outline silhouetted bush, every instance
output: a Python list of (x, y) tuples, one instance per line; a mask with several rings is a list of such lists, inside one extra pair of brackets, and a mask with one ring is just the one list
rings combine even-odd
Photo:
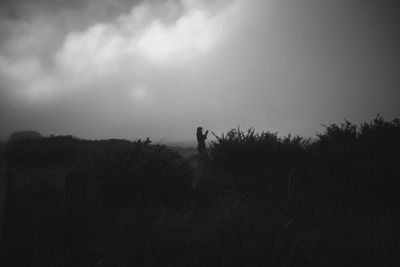
[(227, 171), (229, 179), (225, 179), (226, 175), (222, 174), (216, 175), (224, 180), (224, 186), (236, 187), (243, 191), (261, 193), (271, 186), (271, 179), (274, 185), (283, 188), (285, 184), (292, 183), (296, 179), (296, 186), (306, 186), (305, 190), (310, 191), (309, 198), (319, 199), (323, 203), (329, 203), (339, 209), (346, 207), (357, 207), (365, 209), (380, 209), (400, 204), (400, 197), (398, 193), (400, 189), (400, 172), (399, 157), (400, 124), (398, 118), (386, 123), (381, 116), (377, 116), (373, 121), (358, 126), (346, 121), (341, 124), (329, 124), (323, 133), (318, 134), (318, 139), (312, 143), (300, 137), (289, 137), (279, 138), (276, 133), (255, 133), (253, 128), (244, 132), (239, 129), (233, 129), (220, 137), (216, 136), (217, 140), (210, 146), (211, 165), (214, 169)]
[(107, 202), (116, 206), (121, 207), (131, 204), (131, 202), (143, 199), (150, 199), (165, 202), (170, 202), (187, 199), (191, 184), (191, 170), (188, 164), (183, 159), (180, 154), (164, 146), (158, 145), (149, 145), (142, 142), (130, 142), (102, 141), (96, 146), (96, 150), (89, 154), (83, 159), (76, 163), (71, 171), (75, 175), (79, 176), (88, 183), (94, 183), (103, 188), (98, 200), (103, 203)]
[(288, 136), (284, 138), (277, 137), (277, 133), (264, 132), (260, 133), (255, 133), (254, 129), (250, 128), (245, 132), (238, 128), (233, 129), (219, 137), (216, 135), (217, 141), (213, 141), (210, 147), (210, 155), (212, 159), (212, 164), (218, 168), (220, 168), (238, 173), (252, 174), (269, 170), (288, 170), (302, 167), (305, 159), (304, 152), (310, 142), (298, 136), (294, 137)]
[[(147, 142), (138, 141), (133, 142), (118, 140), (98, 141), (94, 150), (84, 158), (77, 162), (67, 174), (66, 187), (66, 208), (68, 216), (67, 227), (68, 236), (67, 243), (71, 249), (76, 252), (75, 256), (88, 254), (98, 241), (99, 238), (108, 238), (109, 231), (126, 231), (116, 224), (115, 219), (134, 210), (135, 218), (131, 226), (139, 232), (127, 233), (141, 236), (150, 234), (151, 226), (157, 218), (158, 210), (162, 207), (168, 207), (172, 209), (181, 208), (187, 205), (191, 198), (191, 170), (188, 163), (184, 161), (180, 154), (164, 146), (158, 145), (151, 145)], [(138, 245), (146, 240), (137, 239)], [(133, 249), (132, 254), (138, 253)], [(77, 249), (76, 244), (80, 244)]]
[(29, 139), (23, 139), (11, 140), (7, 142), (5, 156), (11, 164), (16, 164), (28, 166), (37, 166), (35, 167), (46, 166), (70, 165), (81, 157), (86, 153), (91, 143), (66, 135), (68, 136), (58, 136), (35, 139), (27, 138)]
[(347, 121), (341, 125), (333, 124), (327, 126), (325, 132), (318, 135), (319, 139), (313, 146), (314, 163), (319, 175), (333, 179), (340, 191), (328, 195), (332, 200), (337, 198), (334, 195), (342, 197), (343, 204), (348, 206), (354, 202), (358, 206), (362, 205), (365, 208), (382, 208), (389, 207), (400, 204), (400, 197), (398, 193), (400, 189), (400, 167), (398, 163), (400, 159), (400, 124), (398, 118), (390, 122), (386, 122), (381, 116), (377, 116), (374, 120), (368, 123), (363, 123), (359, 127)]
[(256, 197), (263, 197), (268, 190), (274, 189), (276, 193), (275, 199), (279, 199), (282, 191), (288, 187), (288, 183), (292, 183), (295, 178), (298, 184), (305, 181), (297, 179), (301, 176), (304, 176), (310, 163), (310, 157), (308, 152), (309, 146), (309, 141), (298, 136), (295, 137), (289, 136), (282, 138), (278, 137), (276, 133), (263, 132), (261, 133), (255, 133), (254, 129), (249, 129), (245, 132), (237, 128), (230, 131), (220, 137), (216, 136), (217, 140), (211, 143), (210, 154), (211, 160), (209, 165), (212, 170), (211, 179), (218, 180), (211, 183), (218, 186), (219, 190), (234, 189)]

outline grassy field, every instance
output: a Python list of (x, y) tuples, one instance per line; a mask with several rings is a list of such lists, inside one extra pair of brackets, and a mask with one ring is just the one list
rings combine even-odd
[(400, 120), (386, 121), (378, 117), (370, 122), (357, 126), (346, 121), (341, 125), (331, 124), (312, 142), (299, 137), (280, 137), (272, 133), (257, 133), (252, 130), (233, 129), (219, 137), (209, 146), (209, 159), (199, 160), (195, 149), (154, 145), (142, 141), (110, 140), (94, 141), (82, 140), (69, 136), (55, 136), (32, 140), (21, 140), (8, 143), (5, 152), (9, 170), (1, 255), (4, 266), (400, 266), (400, 259), (397, 249), (400, 239), (400, 164)]

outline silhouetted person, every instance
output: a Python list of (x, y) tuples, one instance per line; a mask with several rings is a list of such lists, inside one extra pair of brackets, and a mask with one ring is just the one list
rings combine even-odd
[(204, 135), (203, 135), (202, 131), (202, 127), (198, 127), (197, 130), (196, 136), (197, 136), (198, 145), (197, 147), (200, 158), (203, 159), (207, 158), (208, 156), (205, 143), (205, 139), (206, 139), (208, 134), (208, 130), (206, 131)]
[(149, 138), (148, 136), (147, 138), (144, 142), (144, 144), (146, 144), (147, 145), (152, 143), (152, 142)]

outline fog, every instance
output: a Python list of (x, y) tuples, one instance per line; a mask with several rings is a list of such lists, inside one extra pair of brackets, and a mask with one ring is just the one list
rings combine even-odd
[(154, 141), (194, 140), (197, 125), (219, 134), (239, 125), (243, 129), (253, 127), (258, 131), (279, 132), (282, 136), (291, 133), (311, 137), (324, 128), (320, 125), (347, 119), (356, 123), (372, 119), (380, 112), (387, 120), (400, 116), (399, 94), (400, 82), (400, 29), (399, 8), (395, 1), (328, 0), (177, 0), (161, 1), (95, 0), (79, 1), (24, 0), (20, 1), (1, 1), (0, 9), (0, 138), (5, 139), (15, 130), (35, 130), (45, 134), (70, 134), (83, 138), (120, 138), (133, 139), (150, 137)]

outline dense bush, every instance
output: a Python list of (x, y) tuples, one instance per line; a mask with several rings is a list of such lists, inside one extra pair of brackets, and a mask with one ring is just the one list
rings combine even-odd
[(239, 173), (253, 174), (268, 170), (287, 170), (301, 168), (305, 163), (305, 151), (310, 141), (298, 136), (294, 137), (288, 136), (284, 138), (277, 137), (277, 133), (264, 132), (260, 133), (255, 133), (254, 129), (250, 128), (245, 132), (238, 128), (233, 129), (219, 137), (215, 135), (218, 141), (213, 141), (210, 147), (210, 155), (212, 159), (212, 164), (218, 168)]
[(70, 165), (82, 156), (87, 150), (91, 143), (86, 141), (75, 138), (72, 136), (67, 135), (65, 136), (54, 136), (50, 137), (33, 139), (31, 138), (12, 140), (9, 141), (6, 146), (5, 156), (11, 164), (16, 164), (20, 165), (41, 167), (45, 166)]
[(114, 141), (108, 142), (103, 141), (96, 146), (96, 150), (89, 154), (84, 158), (76, 163), (70, 172), (69, 177), (76, 176), (81, 178), (85, 183), (94, 184), (102, 190), (98, 200), (103, 203), (108, 202), (120, 207), (131, 204), (132, 201), (137, 201), (143, 199), (150, 199), (165, 202), (187, 199), (191, 184), (191, 170), (189, 166), (178, 153), (164, 146), (158, 145), (150, 145), (140, 142), (134, 142), (124, 141), (118, 142)]
[[(252, 129), (245, 132), (235, 129), (217, 138), (210, 148), (211, 162), (214, 171), (208, 172), (203, 183), (217, 188), (218, 194), (222, 194), (224, 188), (234, 188), (244, 193), (251, 198), (261, 194), (265, 198), (255, 198), (258, 215), (252, 221), (264, 224), (271, 232), (261, 227), (260, 235), (266, 235), (267, 242), (260, 242), (251, 248), (263, 248), (275, 251), (270, 257), (270, 266), (290, 265), (288, 266), (309, 265), (325, 266), (378, 265), (395, 266), (399, 261), (395, 249), (398, 238), (392, 238), (399, 232), (394, 225), (399, 224), (400, 186), (400, 120), (385, 121), (380, 115), (373, 120), (358, 126), (346, 121), (341, 124), (329, 124), (314, 143), (310, 143), (302, 139), (278, 138), (276, 134), (256, 134)], [(269, 221), (269, 215), (282, 219), (277, 225)], [(281, 226), (284, 230), (278, 240), (273, 238)], [(264, 212), (266, 217), (260, 218)]]
[(322, 183), (324, 179), (333, 179), (340, 191), (328, 195), (332, 199), (336, 199), (334, 195), (343, 197), (342, 201), (349, 206), (353, 201), (357, 205), (363, 205), (370, 209), (374, 207), (382, 208), (389, 207), (400, 204), (400, 198), (398, 194), (400, 187), (400, 166), (398, 163), (400, 159), (400, 124), (398, 118), (386, 123), (381, 116), (377, 116), (373, 121), (357, 126), (346, 121), (340, 125), (334, 124), (327, 126), (325, 132), (318, 135), (319, 138), (312, 148), (314, 160), (314, 169), (316, 169)]
[[(191, 200), (192, 173), (189, 164), (176, 152), (165, 146), (151, 145), (149, 141), (104, 140), (98, 141), (89, 141), (77, 139), (70, 136), (57, 136), (38, 139), (21, 139), (7, 143), (7, 158), (14, 177), (24, 176), (24, 179), (11, 179), (9, 185), (9, 208), (11, 208), (7, 221), (8, 234), (6, 246), (11, 246), (7, 251), (7, 258), (12, 257), (13, 250), (11, 244), (19, 231), (13, 225), (29, 229), (22, 239), (29, 244), (30, 253), (34, 244), (41, 248), (48, 247), (38, 244), (32, 236), (36, 236), (35, 232), (42, 231), (42, 239), (48, 243), (56, 237), (63, 246), (56, 251), (68, 259), (68, 264), (92, 264), (89, 254), (94, 253), (97, 242), (117, 226), (114, 219), (133, 209), (140, 221), (136, 221), (139, 231), (145, 231), (145, 225), (151, 226), (161, 206), (173, 209), (181, 208)], [(54, 190), (51, 180), (52, 169), (66, 172), (65, 188), (61, 191)], [(41, 262), (38, 252), (19, 258), (24, 262)], [(48, 232), (40, 225), (48, 225), (51, 221), (57, 224), (58, 233)], [(24, 211), (36, 210), (36, 206), (42, 213), (31, 214)], [(48, 204), (42, 202), (38, 197), (45, 198), (49, 193)], [(12, 210), (21, 210), (25, 213), (16, 213)], [(50, 205), (60, 202), (61, 198), (64, 204)], [(64, 228), (65, 234), (59, 231)], [(57, 219), (52, 219), (57, 213)], [(22, 248), (18, 245), (15, 249)]]
[(340, 209), (351, 206), (367, 209), (391, 207), (395, 205), (400, 205), (400, 198), (398, 194), (400, 187), (400, 167), (398, 163), (400, 158), (400, 123), (398, 119), (388, 122), (378, 115), (373, 121), (358, 126), (347, 121), (341, 124), (331, 124), (325, 127), (325, 131), (318, 134), (318, 139), (312, 143), (300, 137), (291, 137), (279, 138), (276, 133), (255, 133), (253, 128), (244, 132), (239, 129), (233, 129), (220, 137), (216, 136), (217, 141), (213, 142), (210, 148), (211, 166), (219, 170), (224, 170), (231, 174), (229, 181), (224, 181), (224, 185), (232, 184), (241, 190), (247, 188), (254, 189), (243, 191), (261, 193), (271, 186), (271, 180), (273, 185), (282, 187), (282, 183), (293, 183), (294, 178), (298, 184), (306, 185), (309, 197), (328, 203)]
[[(74, 257), (77, 261), (72, 263), (81, 263), (86, 261), (78, 255), (88, 256), (95, 250), (100, 239), (108, 239), (112, 242), (119, 242), (120, 233), (125, 231), (126, 222), (117, 222), (116, 218), (134, 219), (130, 223), (135, 232), (126, 233), (142, 236), (150, 234), (152, 225), (157, 218), (160, 208), (165, 207), (176, 209), (186, 206), (191, 198), (191, 170), (187, 162), (182, 159), (181, 155), (165, 146), (153, 145), (141, 141), (133, 142), (117, 140), (96, 142), (95, 150), (74, 165), (67, 175), (66, 193), (67, 215), (68, 213), (67, 227), (68, 237), (66, 243), (69, 248), (76, 253)], [(138, 243), (136, 248), (146, 240), (136, 238)], [(132, 249), (131, 254), (139, 256), (140, 252)], [(108, 253), (116, 248), (103, 248)], [(124, 214), (133, 214), (133, 218), (129, 216), (125, 218)], [(80, 246), (76, 247), (77, 242)]]

